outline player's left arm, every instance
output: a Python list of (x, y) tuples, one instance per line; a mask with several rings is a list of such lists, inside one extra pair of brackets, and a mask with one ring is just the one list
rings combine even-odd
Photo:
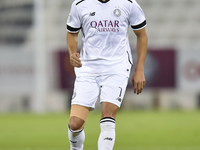
[(140, 94), (142, 91), (145, 85), (145, 80), (144, 69), (144, 65), (147, 51), (147, 47), (148, 39), (145, 28), (143, 28), (139, 30), (134, 30), (135, 35), (136, 33), (137, 39), (137, 62), (135, 70), (135, 72), (132, 77), (132, 83), (134, 87), (134, 93)]

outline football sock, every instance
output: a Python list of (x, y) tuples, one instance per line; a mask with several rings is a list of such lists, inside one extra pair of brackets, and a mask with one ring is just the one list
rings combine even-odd
[(84, 128), (80, 130), (76, 131), (71, 130), (69, 126), (68, 129), (68, 136), (70, 144), (70, 150), (83, 150), (83, 143), (85, 139), (85, 137)]
[(114, 146), (115, 140), (115, 119), (114, 119), (110, 117), (105, 117), (100, 120), (100, 125), (101, 131), (98, 142), (98, 150), (112, 150)]

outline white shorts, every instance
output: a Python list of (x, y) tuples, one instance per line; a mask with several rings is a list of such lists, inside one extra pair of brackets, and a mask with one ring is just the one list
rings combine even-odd
[(123, 75), (118, 75), (115, 74), (111, 75), (94, 76), (84, 77), (86, 76), (78, 77), (76, 78), (74, 86), (74, 92), (72, 98), (72, 103), (70, 104), (74, 105), (75, 104), (92, 108), (92, 111), (95, 107), (96, 102), (100, 97), (100, 103), (105, 102), (109, 102), (116, 105), (120, 107), (123, 100), (128, 81), (128, 77)]

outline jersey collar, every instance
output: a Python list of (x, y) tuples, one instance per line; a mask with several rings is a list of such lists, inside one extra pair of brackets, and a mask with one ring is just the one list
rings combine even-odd
[(97, 0), (102, 3), (106, 3), (111, 0), (102, 1), (104, 0)]

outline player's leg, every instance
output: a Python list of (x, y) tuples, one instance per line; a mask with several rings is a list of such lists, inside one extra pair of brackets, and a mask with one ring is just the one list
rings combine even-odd
[(98, 142), (98, 150), (112, 150), (114, 146), (115, 138), (115, 120), (117, 113), (117, 112), (121, 105), (125, 92), (128, 80), (128, 77), (121, 75), (109, 75), (111, 76), (105, 78), (101, 84), (101, 97), (100, 101), (102, 105), (102, 116), (100, 122), (101, 131)]
[(70, 114), (70, 118), (69, 125), (70, 129), (74, 130), (75, 131), (79, 130), (83, 128), (84, 128), (85, 123), (87, 119), (89, 113), (91, 109), (90, 107), (87, 107), (79, 105), (72, 105)]
[(70, 146), (71, 150), (83, 150), (83, 143), (85, 139), (84, 127), (89, 113), (91, 109), (94, 109), (99, 93), (99, 89), (98, 85), (95, 80), (95, 77), (78, 77), (75, 82), (74, 89), (74, 93), (72, 99), (72, 104), (70, 116), (69, 126), (68, 131), (68, 135), (70, 143)]
[(91, 108), (78, 105), (72, 105), (71, 109), (70, 118), (68, 129), (68, 135), (70, 143), (71, 150), (83, 150), (83, 145), (85, 138), (84, 127), (89, 113)]
[(100, 121), (100, 125), (101, 131), (98, 142), (98, 150), (112, 150), (115, 142), (115, 120), (117, 112), (119, 108), (117, 105), (107, 102), (102, 102), (102, 116)]

